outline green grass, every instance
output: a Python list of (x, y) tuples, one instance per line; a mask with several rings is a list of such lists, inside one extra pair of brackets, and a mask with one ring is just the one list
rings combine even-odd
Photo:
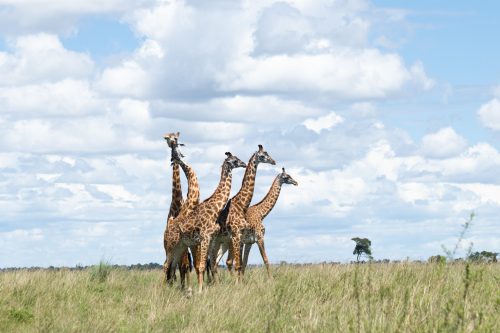
[(499, 332), (498, 314), (500, 310), (499, 278), (500, 268), (498, 264), (471, 264), (467, 273), (465, 264), (419, 264), (415, 263), (346, 265), (321, 265), (299, 266), (283, 265), (271, 267), (275, 279), (268, 281), (263, 267), (249, 269), (242, 283), (236, 286), (227, 272), (222, 272), (221, 283), (209, 286), (203, 294), (188, 298), (177, 288), (163, 285), (161, 270), (139, 271), (112, 268), (102, 263), (89, 269), (78, 271), (61, 270), (13, 271), (0, 273), (0, 332), (30, 332), (34, 331), (67, 332), (255, 332)]

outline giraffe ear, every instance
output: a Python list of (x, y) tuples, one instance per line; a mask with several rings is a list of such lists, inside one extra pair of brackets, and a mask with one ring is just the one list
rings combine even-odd
[(231, 157), (233, 155), (229, 152), (227, 152), (224, 154), (228, 157)]
[(260, 144), (257, 146), (259, 147), (259, 151), (262, 151), (263, 150), (263, 146)]

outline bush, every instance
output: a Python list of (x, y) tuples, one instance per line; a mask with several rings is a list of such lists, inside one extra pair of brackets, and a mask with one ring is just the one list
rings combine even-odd
[(100, 283), (102, 283), (106, 281), (108, 276), (110, 273), (112, 268), (110, 264), (110, 263), (101, 260), (98, 265), (91, 266), (90, 275), (91, 280), (96, 281)]
[(477, 252), (471, 253), (468, 257), (469, 260), (474, 262), (478, 262), (487, 263), (497, 262), (497, 257), (498, 253), (491, 252), (487, 251), (480, 251), (482, 252)]
[(428, 262), (431, 263), (445, 263), (446, 261), (446, 257), (442, 255), (436, 255), (428, 258)]

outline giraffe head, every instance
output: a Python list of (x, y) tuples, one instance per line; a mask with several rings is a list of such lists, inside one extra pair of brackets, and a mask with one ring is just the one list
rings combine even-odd
[(165, 135), (164, 136), (165, 141), (166, 139), (167, 145), (171, 148), (171, 152), (172, 156), (171, 159), (172, 163), (181, 161), (181, 158), (184, 157), (178, 146), (184, 146), (184, 144), (180, 143), (178, 141), (180, 133), (176, 132), (177, 133), (169, 133)]
[(235, 168), (241, 167), (245, 168), (246, 166), (246, 164), (237, 157), (233, 155), (229, 152), (227, 152), (225, 153), (227, 157), (224, 162), (223, 167), (228, 169), (228, 171), (229, 171)]
[(174, 133), (169, 133), (164, 135), (164, 139), (165, 139), (169, 147), (172, 148), (176, 145), (178, 145), (178, 141), (180, 133), (181, 132), (178, 132)]
[(268, 163), (273, 165), (277, 164), (263, 148), (263, 146), (259, 144), (258, 146), (259, 148), (257, 152), (255, 154), (255, 162), (256, 164), (261, 163)]
[(293, 179), (290, 175), (285, 172), (285, 168), (282, 168), (282, 172), (279, 176), (280, 185), (281, 184), (291, 184), (297, 186), (298, 186), (298, 182)]

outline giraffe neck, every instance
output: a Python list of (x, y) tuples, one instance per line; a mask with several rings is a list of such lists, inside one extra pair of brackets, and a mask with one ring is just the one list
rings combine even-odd
[(228, 200), (229, 198), (231, 187), (232, 178), (232, 174), (231, 170), (223, 166), (221, 174), (221, 178), (217, 188), (211, 197), (206, 200), (207, 204), (213, 207), (215, 212), (220, 212)]
[(278, 199), (280, 193), (281, 187), (280, 176), (278, 175), (275, 179), (268, 192), (261, 202), (260, 202), (254, 206), (257, 207), (257, 210), (262, 218), (263, 220), (267, 216), (274, 207)]
[(179, 213), (183, 201), (181, 184), (180, 173), (180, 169), (178, 164), (173, 164), (172, 185), (172, 195), (169, 216), (176, 217)]
[(194, 209), (199, 203), (199, 196), (200, 196), (198, 179), (195, 173), (191, 167), (183, 162), (180, 163), (183, 170), (188, 181), (188, 190), (186, 202), (183, 204), (182, 209), (188, 211), (188, 212)]
[(231, 204), (237, 206), (242, 209), (247, 209), (249, 206), (252, 199), (255, 185), (255, 181), (257, 166), (258, 164), (256, 158), (256, 152), (250, 159), (247, 165), (244, 176), (242, 181), (242, 185), (240, 190), (234, 197)]

